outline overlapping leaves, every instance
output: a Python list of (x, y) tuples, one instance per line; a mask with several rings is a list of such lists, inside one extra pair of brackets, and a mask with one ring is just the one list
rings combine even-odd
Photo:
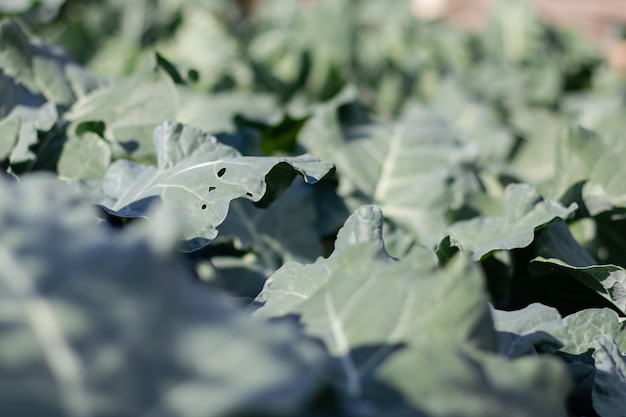
[[(435, 270), (432, 253), (418, 251), (398, 262), (385, 253), (382, 237), (382, 214), (378, 208), (364, 205), (351, 216), (339, 233), (333, 255), (309, 265), (287, 263), (270, 278), (256, 301), (263, 304), (255, 313), (262, 317), (297, 316), (308, 334), (320, 338), (333, 356), (337, 359), (345, 388), (354, 401), (374, 394), (375, 384), (384, 384), (398, 391), (407, 400), (403, 405), (393, 404), (404, 412), (422, 410), (433, 416), (456, 415), (501, 415), (506, 412), (516, 415), (553, 415), (561, 411), (561, 401), (567, 390), (566, 378), (557, 361), (546, 358), (536, 361), (507, 362), (486, 352), (495, 349), (495, 337), (480, 276), (472, 265), (458, 259), (442, 270)], [(524, 381), (502, 377), (502, 369), (526, 375)], [(530, 396), (535, 398), (543, 405), (533, 410), (521, 402)], [(416, 374), (430, 374), (430, 378), (415, 378)], [(442, 309), (444, 299), (453, 303)], [(464, 401), (449, 401), (450, 396)], [(474, 351), (477, 346), (487, 351)], [(540, 388), (550, 386), (550, 392)]]

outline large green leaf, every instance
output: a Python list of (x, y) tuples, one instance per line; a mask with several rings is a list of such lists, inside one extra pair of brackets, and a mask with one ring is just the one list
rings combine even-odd
[(145, 167), (123, 160), (114, 163), (108, 171), (103, 182), (103, 188), (109, 199), (105, 202), (112, 211), (119, 211), (134, 203), (156, 196), (160, 197), (164, 204), (172, 207), (184, 222), (183, 236), (187, 239), (198, 238), (200, 247), (217, 235), (217, 228), (226, 218), (231, 201), (237, 198), (246, 198), (262, 206), (266, 206), (274, 200), (289, 186), (297, 174), (301, 175), (307, 183), (315, 183), (332, 169), (332, 164), (321, 162), (309, 154), (292, 157), (244, 157), (233, 148), (220, 143), (212, 136), (197, 128), (173, 122), (166, 122), (155, 130), (154, 137), (158, 167)]
[[(454, 337), (469, 337), (486, 319), (484, 307), (478, 300), (485, 300), (476, 270), (453, 286), (454, 273), (462, 271), (464, 266), (459, 263), (445, 275), (434, 272), (435, 256), (426, 252), (413, 252), (413, 258), (398, 263), (386, 253), (382, 239), (382, 213), (377, 207), (363, 206), (348, 219), (338, 235), (333, 254), (328, 259), (320, 259), (313, 264), (287, 263), (268, 280), (257, 301), (263, 305), (256, 314), (266, 318), (301, 313), (303, 321), (311, 333), (322, 338), (327, 344), (331, 352), (350, 364), (349, 350), (363, 344), (369, 345), (405, 343), (422, 333), (436, 338), (435, 324), (455, 326), (458, 319), (463, 330)], [(467, 302), (447, 314), (423, 316), (421, 309), (432, 309), (430, 303), (420, 302), (420, 297), (436, 298), (453, 295), (450, 291), (464, 292)], [(488, 345), (488, 338), (479, 342)]]
[(337, 114), (337, 108), (354, 97), (347, 88), (333, 100), (317, 108), (314, 115), (303, 127), (299, 139), (308, 151), (336, 164), (340, 182), (338, 193), (346, 199), (353, 209), (362, 204), (374, 204), (382, 208), (386, 218), (404, 227), (413, 234), (416, 240), (427, 245), (435, 245), (443, 236), (448, 223), (447, 216), (449, 211), (459, 206), (472, 175), (463, 168), (471, 163), (476, 155), (474, 145), (462, 143), (455, 131), (440, 118), (433, 115), (408, 112), (405, 118), (395, 123), (371, 123), (341, 127)]
[(114, 234), (95, 223), (93, 207), (58, 181), (25, 176), (19, 185), (0, 179), (0, 297), (3, 307), (0, 313), (0, 403), (4, 414), (25, 416), (78, 416), (169, 415), (200, 417), (255, 413), (270, 415), (295, 415), (317, 390), (324, 367), (325, 355), (316, 344), (301, 337), (292, 325), (263, 323), (250, 317), (213, 289), (197, 285), (172, 252), (177, 229), (175, 217), (164, 213), (155, 216), (158, 228), (146, 223)]
[(449, 227), (448, 231), (453, 244), (470, 254), (474, 260), (480, 260), (497, 250), (520, 248), (525, 247), (533, 241), (534, 231), (558, 219), (565, 219), (576, 210), (577, 206), (574, 202), (568, 208), (550, 200), (543, 200), (533, 188), (525, 184), (511, 184), (505, 189), (502, 204), (502, 216), (488, 217), (482, 216), (469, 220), (457, 222)]
[[(308, 333), (322, 339), (331, 353), (339, 359), (347, 388), (352, 395), (361, 395), (367, 377), (380, 360), (384, 359), (398, 345), (414, 343), (418, 339), (431, 340), (434, 346), (472, 339), (476, 345), (491, 346), (493, 342), (481, 279), (476, 270), (463, 262), (457, 262), (444, 272), (432, 271), (435, 262), (433, 254), (413, 252), (413, 258), (397, 263), (385, 252), (382, 237), (382, 213), (377, 207), (363, 206), (348, 219), (338, 235), (333, 255), (309, 265), (287, 263), (268, 279), (256, 302), (264, 304), (255, 314), (262, 317), (278, 317), (290, 314), (299, 315)], [(366, 358), (353, 356), (355, 349), (365, 346), (380, 347), (371, 351)], [(442, 301), (457, 297), (452, 310)]]

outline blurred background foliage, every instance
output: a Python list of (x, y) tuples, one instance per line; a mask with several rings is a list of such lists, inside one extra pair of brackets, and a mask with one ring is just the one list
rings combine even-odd
[(470, 33), (441, 20), (418, 20), (409, 1), (385, 2), (366, 0), (281, 2), (276, 0), (257, 1), (141, 0), (130, 2), (119, 0), (57, 1), (14, 1), (0, 3), (0, 16), (18, 16), (33, 34), (63, 47), (80, 63), (102, 75), (119, 76), (131, 74), (144, 64), (146, 55), (155, 50), (182, 69), (186, 79), (197, 88), (206, 91), (218, 91), (233, 88), (272, 91), (286, 102), (295, 98), (322, 100), (332, 97), (347, 83), (358, 85), (364, 103), (379, 114), (396, 114), (409, 96), (434, 97), (441, 79), (453, 76), (461, 78), (463, 87), (476, 94), (501, 102), (517, 97), (522, 101), (556, 106), (562, 91), (577, 90), (590, 84), (592, 70), (600, 65), (601, 57), (595, 45), (581, 34), (547, 25), (526, 1), (511, 0), (497, 3), (481, 32)]

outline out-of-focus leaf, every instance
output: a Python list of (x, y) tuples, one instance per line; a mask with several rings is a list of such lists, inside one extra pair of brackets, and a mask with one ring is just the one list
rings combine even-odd
[(420, 348), (408, 348), (393, 355), (387, 363), (382, 366), (379, 377), (395, 389), (403, 393), (409, 404), (419, 410), (426, 412), (428, 416), (446, 417), (451, 416), (499, 417), (504, 415), (526, 417), (542, 416), (546, 417), (566, 415), (564, 401), (569, 389), (569, 377), (561, 362), (557, 358), (545, 357), (533, 358), (529, 357), (511, 360), (487, 353), (456, 351), (448, 346), (443, 346), (436, 348)]
[[(624, 166), (622, 162), (626, 154), (626, 149), (621, 139), (597, 135), (593, 132), (580, 127), (571, 126), (561, 134), (557, 155), (555, 176), (557, 180), (551, 195), (560, 198), (566, 198), (573, 201), (579, 199), (587, 212), (592, 216), (626, 206), (626, 189), (621, 179), (626, 173)], [(576, 193), (577, 185), (581, 189)]]
[(56, 16), (60, 7), (67, 1), (65, 0), (3, 0), (0, 4), (0, 14), (16, 15), (28, 12), (31, 14), (36, 13), (38, 20), (45, 22), (50, 20)]
[(541, 107), (534, 107), (518, 105), (511, 114), (511, 121), (517, 133), (524, 138), (512, 157), (511, 165), (517, 178), (534, 186), (547, 197), (559, 198), (549, 192), (555, 181), (555, 162), (559, 135), (566, 123), (565, 116)]
[(435, 245), (443, 236), (448, 222), (447, 215), (450, 210), (461, 203), (467, 186), (466, 182), (471, 182), (472, 175), (464, 171), (465, 165), (471, 164), (476, 155), (476, 148), (461, 141), (454, 130), (438, 117), (409, 112), (403, 120), (393, 123), (376, 123), (360, 124), (342, 127), (337, 116), (337, 108), (350, 99), (350, 90), (346, 89), (335, 99), (317, 108), (312, 118), (308, 120), (300, 134), (299, 141), (310, 152), (336, 164), (340, 183), (338, 192), (353, 209), (360, 204), (374, 204), (382, 208), (386, 218), (404, 227), (413, 234), (416, 240), (426, 245)]
[(533, 241), (535, 230), (559, 219), (565, 219), (576, 210), (577, 206), (574, 202), (568, 208), (550, 200), (543, 200), (533, 188), (525, 184), (511, 184), (505, 189), (503, 197), (503, 215), (496, 217), (480, 217), (465, 221), (458, 222), (449, 227), (449, 235), (455, 245), (472, 256), (473, 260), (479, 260), (496, 250), (519, 248), (525, 247)]
[(440, 82), (436, 96), (430, 102), (416, 101), (408, 101), (403, 111), (403, 117), (416, 117), (433, 118), (438, 117), (450, 124), (458, 133), (458, 140), (470, 147), (475, 148), (477, 162), (483, 167), (489, 167), (493, 169), (503, 169), (499, 166), (505, 160), (511, 152), (513, 145), (513, 138), (511, 132), (502, 125), (493, 109), (485, 103), (472, 97), (468, 91), (461, 86), (460, 80), (451, 77)]
[(491, 11), (483, 38), (486, 47), (490, 53), (502, 59), (512, 63), (519, 63), (526, 60), (535, 58), (537, 53), (543, 46), (543, 39), (545, 29), (540, 19), (538, 12), (533, 4), (524, 0), (508, 0), (494, 6)]
[(0, 108), (0, 158), (5, 159), (8, 155), (10, 163), (18, 163), (31, 161), (37, 157), (29, 148), (38, 142), (37, 131), (49, 131), (57, 121), (59, 114), (79, 97), (97, 86), (100, 81), (93, 75), (73, 63), (64, 51), (30, 38), (26, 32), (16, 21), (5, 19), (0, 22)]
[(99, 179), (103, 177), (107, 170), (111, 162), (111, 149), (108, 143), (95, 133), (91, 132), (86, 132), (85, 134), (72, 137), (64, 144), (65, 150), (58, 161), (57, 170), (62, 177), (66, 173), (70, 173), (82, 179), (87, 180)]
[(158, 50), (176, 62), (194, 69), (198, 72), (198, 84), (206, 89), (218, 86), (227, 76), (232, 84), (240, 86), (248, 86), (252, 80), (252, 72), (250, 68), (244, 65), (238, 57), (240, 45), (237, 38), (230, 33), (225, 20), (217, 13), (211, 10), (212, 6), (207, 7), (206, 2), (194, 2), (196, 3), (183, 5), (180, 20), (181, 24), (173, 35), (157, 44)]
[(100, 82), (96, 77), (72, 62), (72, 61), (62, 49), (47, 45), (37, 40), (31, 40), (21, 26), (13, 20), (7, 19), (0, 22), (0, 58), (1, 66), (6, 76), (13, 77), (15, 83), (23, 86), (32, 93), (40, 96), (53, 103), (64, 106), (69, 106), (79, 97), (86, 92), (96, 87)]
[(593, 354), (596, 369), (595, 382), (592, 394), (593, 404), (596, 411), (603, 417), (617, 417), (626, 414), (626, 406), (624, 401), (626, 400), (626, 357), (612, 338), (606, 335), (601, 335), (594, 338), (596, 348)]
[(117, 211), (134, 202), (153, 196), (159, 196), (165, 205), (173, 207), (185, 224), (183, 231), (184, 239), (200, 239), (202, 247), (217, 235), (217, 228), (226, 217), (231, 201), (237, 198), (246, 198), (262, 206), (266, 206), (278, 197), (297, 175), (301, 175), (307, 183), (315, 183), (333, 169), (332, 164), (321, 162), (308, 154), (295, 157), (243, 157), (235, 149), (220, 143), (212, 136), (197, 128), (173, 122), (166, 122), (154, 131), (154, 141), (157, 154), (158, 166), (141, 168), (131, 163), (120, 161), (113, 164), (107, 173), (103, 182), (110, 204), (108, 208)]
[[(275, 113), (274, 101), (267, 96), (244, 93), (226, 93), (209, 96), (196, 92), (183, 85), (177, 85), (168, 72), (159, 66), (158, 60), (155, 60), (154, 67), (95, 91), (79, 100), (65, 116), (71, 123), (69, 129), (70, 137), (78, 136), (89, 126), (95, 123), (104, 123), (102, 135), (111, 148), (113, 160), (124, 158), (147, 164), (155, 163), (156, 155), (152, 141), (152, 134), (155, 128), (165, 120), (174, 120), (184, 123), (190, 123), (212, 133), (228, 132), (235, 129), (233, 119), (236, 114), (243, 114), (252, 117), (264, 118)], [(80, 178), (80, 170), (72, 170), (76, 163), (59, 173), (68, 178)], [(69, 159), (78, 158), (67, 145), (64, 153), (70, 153)], [(83, 159), (78, 164), (90, 163)]]
[[(19, 185), (0, 179), (0, 260), (3, 266), (0, 272), (1, 323), (0, 366), (0, 403), (4, 413), (23, 416), (109, 416), (155, 414), (191, 417), (259, 413), (287, 416), (296, 414), (318, 389), (325, 356), (317, 345), (299, 336), (293, 326), (282, 324), (271, 325), (252, 319), (219, 293), (196, 284), (172, 254), (172, 237), (177, 233), (173, 216), (160, 216), (158, 232), (149, 227), (126, 228), (123, 234), (111, 233), (95, 224), (93, 207), (63, 185), (51, 179), (23, 177)], [(168, 247), (155, 245), (154, 234), (166, 229), (171, 231)]]
[[(0, 120), (0, 158), (4, 159), (8, 157), (10, 163), (17, 163), (32, 160), (37, 156), (29, 149), (38, 142), (37, 131), (49, 131), (54, 125), (58, 118), (57, 110), (52, 103), (47, 103), (37, 107), (31, 107), (19, 104), (15, 106), (9, 114)], [(0, 94), (5, 93), (4, 89), (0, 86)], [(0, 69), (0, 84), (3, 78)]]

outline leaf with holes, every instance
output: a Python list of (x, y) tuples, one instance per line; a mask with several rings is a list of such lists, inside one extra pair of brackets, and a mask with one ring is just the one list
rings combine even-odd
[(118, 161), (110, 167), (103, 181), (103, 189), (107, 196), (108, 209), (117, 212), (139, 201), (156, 196), (160, 197), (163, 203), (174, 208), (177, 215), (184, 221), (183, 238), (196, 242), (188, 250), (201, 248), (217, 235), (217, 228), (226, 218), (231, 201), (237, 198), (246, 198), (263, 207), (271, 203), (289, 186), (296, 175), (301, 175), (306, 183), (315, 183), (332, 170), (332, 164), (321, 162), (311, 155), (304, 155), (293, 157), (245, 157), (233, 148), (219, 143), (216, 138), (194, 127), (173, 122), (166, 122), (155, 130), (154, 139), (158, 163), (157, 167), (143, 167), (128, 161)]

